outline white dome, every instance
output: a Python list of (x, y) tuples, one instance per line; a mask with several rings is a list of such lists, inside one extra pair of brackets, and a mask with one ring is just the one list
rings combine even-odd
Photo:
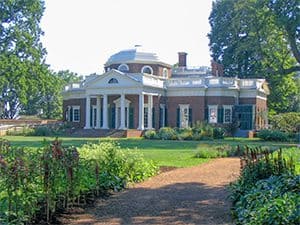
[(113, 64), (115, 64), (124, 63), (137, 61), (138, 62), (159, 62), (159, 60), (156, 54), (142, 51), (138, 51), (140, 50), (136, 48), (134, 49), (123, 50), (111, 56), (106, 63), (107, 66)]

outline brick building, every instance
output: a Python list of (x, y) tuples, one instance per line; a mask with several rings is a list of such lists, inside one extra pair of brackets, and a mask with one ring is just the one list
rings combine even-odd
[(137, 129), (141, 130), (150, 129), (158, 129), (165, 126), (185, 128), (191, 126), (198, 121), (205, 121), (212, 124), (222, 125), (237, 121), (241, 130), (259, 129), (266, 126), (267, 122), (265, 116), (268, 91), (268, 87), (264, 79), (241, 79), (233, 77), (223, 77), (223, 66), (212, 61), (212, 69), (207, 67), (189, 68), (186, 63), (187, 52), (179, 52), (178, 66), (174, 67), (159, 60), (156, 54), (141, 51), (137, 48), (121, 51), (111, 56), (104, 66), (105, 72), (100, 75), (90, 75), (83, 82), (66, 85), (63, 95), (63, 104), (64, 120), (72, 123), (75, 127), (89, 129)]

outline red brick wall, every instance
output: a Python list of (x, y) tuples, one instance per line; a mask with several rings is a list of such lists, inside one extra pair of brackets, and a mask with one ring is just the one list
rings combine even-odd
[(206, 105), (235, 105), (235, 99), (234, 97), (222, 96), (207, 96), (205, 97), (206, 99)]
[(205, 98), (200, 96), (177, 96), (175, 97), (168, 97), (167, 99), (167, 103), (168, 117), (167, 115), (168, 120), (167, 124), (172, 127), (176, 127), (177, 123), (177, 109), (179, 104), (189, 104), (192, 109), (192, 122), (200, 121), (204, 120), (205, 100)]
[(85, 97), (84, 99), (74, 99), (64, 100), (63, 103), (63, 120), (66, 121), (65, 115), (66, 115), (67, 106), (80, 106), (80, 121), (78, 122), (72, 122), (72, 125), (75, 127), (79, 128), (83, 128), (85, 125), (86, 102), (86, 101)]
[[(168, 69), (168, 74), (170, 78), (171, 74), (171, 69), (161, 65), (157, 64), (150, 64), (132, 63), (128, 63), (129, 71), (132, 73), (141, 73), (142, 68), (147, 65), (150, 66), (153, 70), (153, 75), (157, 75), (162, 77), (163, 75), (163, 69), (166, 68)], [(110, 64), (109, 68), (117, 70), (120, 64), (112, 64), (111, 66)], [(105, 67), (105, 70), (106, 72), (108, 67)]]

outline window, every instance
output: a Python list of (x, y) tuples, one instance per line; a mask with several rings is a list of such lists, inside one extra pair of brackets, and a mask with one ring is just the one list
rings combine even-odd
[(189, 127), (189, 115), (190, 111), (189, 109), (189, 105), (184, 105), (186, 104), (182, 105), (180, 103), (179, 108), (179, 127), (181, 128), (185, 128)]
[(168, 70), (169, 69), (165, 68), (163, 70), (163, 76), (164, 78), (168, 78)]
[(152, 67), (148, 66), (144, 66), (141, 71), (142, 73), (153, 74), (153, 71)]
[(119, 64), (118, 70), (122, 72), (128, 72), (129, 70), (129, 68), (127, 64), (121, 64), (120, 66)]
[(115, 78), (111, 78), (108, 82), (110, 84), (117, 84), (118, 82), (119, 81)]
[(208, 108), (208, 115), (209, 123), (217, 123), (218, 110), (218, 106), (216, 105), (209, 105)]
[(224, 111), (224, 123), (231, 123), (232, 121), (232, 106), (230, 105), (223, 105)]
[(80, 106), (75, 106), (71, 107), (73, 108), (73, 122), (79, 122), (80, 120)]
[(144, 106), (144, 127), (146, 127), (147, 129), (148, 125), (148, 107), (146, 103)]

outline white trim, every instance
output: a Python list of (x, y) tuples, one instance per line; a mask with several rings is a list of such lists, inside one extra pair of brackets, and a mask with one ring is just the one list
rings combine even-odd
[[(141, 73), (145, 73), (144, 71), (144, 70), (148, 68), (149, 70), (150, 68), (151, 73), (150, 74), (153, 75), (153, 70), (151, 66), (147, 65), (146, 65), (142, 67), (141, 72)], [(146, 73), (147, 74), (148, 74), (150, 73)]]
[(163, 73), (162, 74), (163, 78), (168, 78), (169, 73), (167, 68), (163, 68)]
[[(72, 122), (80, 122), (80, 106), (76, 105), (72, 106)], [(75, 118), (75, 110), (78, 110), (78, 118), (76, 121)]]
[[(122, 72), (128, 72), (129, 70), (129, 66), (127, 64), (123, 63), (118, 66), (118, 70)], [(121, 71), (121, 67), (126, 67), (126, 71), (122, 70)]]
[[(218, 121), (218, 105), (208, 105), (208, 123), (217, 123)], [(211, 114), (211, 110), (214, 110), (214, 114)]]
[[(223, 123), (227, 124), (225, 123), (231, 123), (232, 121), (232, 113), (233, 109), (232, 111), (233, 106), (231, 105), (223, 105)], [(229, 110), (228, 109), (230, 110), (230, 121), (226, 122), (225, 119), (226, 118), (225, 114), (225, 110)]]
[[(180, 111), (179, 114), (179, 124), (180, 128), (188, 128), (189, 126), (189, 122), (192, 122), (190, 121), (189, 120), (189, 112), (190, 104), (179, 104)], [(187, 116), (186, 114), (187, 112)]]

